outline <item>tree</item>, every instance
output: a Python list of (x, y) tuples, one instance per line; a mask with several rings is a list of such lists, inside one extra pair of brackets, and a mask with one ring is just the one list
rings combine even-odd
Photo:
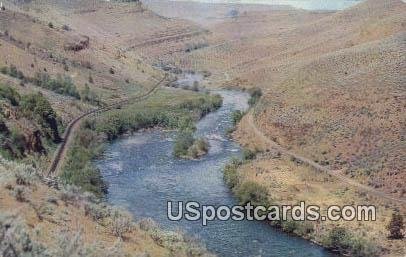
[(50, 103), (40, 92), (36, 94), (28, 94), (22, 97), (21, 102), (21, 106), (22, 110), (26, 117), (33, 119), (35, 119), (45, 132), (46, 136), (50, 138), (56, 143), (60, 142), (61, 139), (59, 135), (58, 129), (57, 116)]
[(392, 213), (392, 217), (390, 222), (387, 227), (390, 233), (389, 238), (396, 239), (402, 239), (404, 236), (402, 231), (405, 229), (402, 216), (399, 212), (398, 210), (397, 210)]

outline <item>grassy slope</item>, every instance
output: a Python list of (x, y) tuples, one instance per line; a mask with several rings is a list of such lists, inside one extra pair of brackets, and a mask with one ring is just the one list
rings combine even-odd
[[(128, 3), (106, 3), (101, 1), (96, 5), (92, 5), (93, 1), (84, 1), (70, 2), (69, 8), (60, 5), (60, 1), (51, 4), (51, 1), (31, 1), (15, 7), (6, 1), (6, 11), (1, 11), (0, 24), (0, 67), (14, 65), (27, 76), (32, 77), (37, 72), (45, 72), (52, 76), (63, 74), (70, 76), (78, 89), (82, 90), (86, 85), (101, 98), (103, 103), (108, 103), (137, 94), (142, 90), (147, 90), (164, 74), (144, 62), (140, 56), (148, 53), (137, 49), (125, 52), (124, 49), (142, 41), (150, 39), (173, 28), (172, 33), (179, 33), (175, 28), (180, 27), (181, 34), (198, 28), (182, 22), (170, 21), (157, 16), (136, 4)], [(83, 193), (67, 192), (73, 199), (67, 200), (65, 190), (59, 191), (51, 189), (38, 182), (33, 182), (34, 185), (17, 185), (13, 174), (16, 163), (6, 164), (2, 162), (0, 166), (2, 179), (0, 191), (2, 192), (1, 203), (1, 230), (11, 220), (3, 216), (12, 215), (11, 223), (24, 226), (32, 240), (43, 244), (47, 250), (60, 251), (50, 255), (56, 256), (66, 250), (58, 241), (74, 243), (72, 251), (78, 251), (84, 248), (95, 248), (95, 256), (109, 255), (118, 237), (112, 234), (112, 220), (115, 216), (113, 211), (108, 211), (102, 222), (94, 219), (94, 215), (84, 210), (88, 204)], [(140, 225), (135, 225), (135, 229), (125, 234), (124, 242), (120, 243), (118, 256), (123, 254), (157, 256), (193, 256), (202, 253), (191, 240), (174, 232), (162, 232), (154, 228), (149, 231), (139, 230)], [(21, 86), (22, 81), (0, 73), (0, 82), (11, 85), (21, 94), (31, 93), (41, 91), (49, 100), (64, 124), (68, 123), (74, 117), (96, 107), (78, 100), (37, 87), (29, 82)], [(185, 100), (198, 98), (197, 93), (179, 91), (170, 93), (163, 89), (149, 104), (151, 112), (169, 108)], [(76, 43), (86, 38), (82, 35), (89, 35), (89, 47), (76, 52), (66, 50), (65, 45)], [(197, 109), (192, 113), (179, 109), (172, 114), (189, 115), (195, 118), (201, 114)], [(104, 212), (110, 208), (92, 204)], [(56, 199), (50, 205), (48, 200), (56, 195)], [(95, 155), (91, 155), (85, 160), (86, 164)], [(20, 236), (19, 232), (12, 232), (11, 236)], [(70, 30), (63, 29), (62, 25), (69, 25)], [(129, 108), (146, 107), (140, 104)], [(98, 240), (97, 246), (93, 244), (94, 240)], [(96, 8), (95, 13), (88, 8)], [(154, 29), (150, 29), (147, 25), (153, 25)], [(109, 28), (108, 24), (116, 25)], [(51, 21), (54, 26), (48, 26)], [(128, 114), (133, 112), (128, 108)], [(44, 212), (45, 218), (39, 212)], [(119, 110), (116, 115), (121, 115)], [(144, 33), (149, 31), (153, 34)]]
[[(256, 76), (247, 75), (242, 77), (247, 81), (256, 82), (269, 90), (254, 110), (255, 122), (272, 140), (293, 151), (299, 153), (333, 169), (341, 169), (346, 175), (378, 189), (392, 194), (396, 197), (404, 197), (405, 165), (403, 156), (402, 135), (404, 122), (402, 100), (404, 96), (404, 32), (404, 17), (405, 5), (398, 1), (367, 1), (360, 5), (324, 18), (311, 26), (306, 24), (295, 29), (286, 38), (295, 35), (310, 39), (299, 45), (289, 46), (278, 55), (263, 59), (250, 66)], [(327, 176), (298, 165), (293, 160), (274, 158), (278, 155), (264, 154), (261, 159), (240, 168), (239, 173), (243, 181), (253, 181), (267, 187), (270, 193), (269, 199), (279, 204), (296, 203), (301, 200), (322, 206), (366, 203), (378, 206), (377, 222), (324, 222), (310, 225), (312, 233), (303, 233), (303, 229), (298, 226), (294, 232), (323, 244), (329, 232), (337, 225), (350, 231), (363, 240), (369, 240), (379, 247), (378, 255), (401, 256), (405, 255), (404, 240), (389, 240), (386, 228), (394, 208), (399, 208), (404, 213), (404, 206), (396, 206), (381, 199), (376, 199)], [(265, 148), (246, 127), (244, 118), (236, 136), (242, 143), (252, 148)]]
[(167, 256), (174, 254), (178, 256), (210, 256), (194, 240), (179, 233), (164, 231), (158, 228), (153, 222), (146, 220), (134, 223), (130, 215), (122, 210), (107, 206), (94, 200), (91, 196), (78, 193), (77, 189), (70, 187), (59, 190), (51, 189), (40, 182), (35, 169), (29, 166), (6, 161), (0, 157), (0, 184), (2, 195), (0, 202), (2, 209), (0, 217), (0, 230), (8, 234), (2, 242), (3, 247), (12, 246), (18, 255), (22, 255), (43, 257), (48, 256)]

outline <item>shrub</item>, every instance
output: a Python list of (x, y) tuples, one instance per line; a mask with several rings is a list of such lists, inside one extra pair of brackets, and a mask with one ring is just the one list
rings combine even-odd
[(255, 182), (251, 181), (246, 181), (248, 182), (243, 182), (243, 183), (234, 188), (234, 191), (241, 204), (245, 204), (249, 202), (253, 205), (256, 206), (267, 206), (269, 203), (268, 196), (268, 192), (267, 188)]
[(101, 102), (99, 97), (92, 91), (90, 89), (88, 85), (89, 84), (85, 84), (85, 88), (81, 91), (80, 96), (81, 100), (84, 101), (91, 103), (91, 104), (100, 105)]
[(262, 94), (262, 90), (258, 88), (251, 88), (250, 90), (249, 88), (250, 98), (248, 102), (250, 106), (254, 106), (258, 101), (261, 98)]
[(240, 161), (237, 159), (233, 159), (230, 163), (225, 166), (224, 171), (224, 177), (223, 177), (228, 187), (232, 189), (236, 187), (239, 183), (239, 177), (237, 171), (238, 167), (241, 165), (241, 161)]
[(8, 72), (8, 67), (6, 66), (4, 66), (0, 68), (0, 72), (3, 74), (8, 74), (9, 70)]
[(22, 97), (20, 103), (22, 111), (27, 118), (33, 119), (37, 121), (42, 128), (45, 135), (50, 138), (56, 143), (60, 141), (60, 137), (59, 135), (57, 118), (56, 114), (48, 100), (40, 93), (35, 94), (29, 94)]
[(350, 256), (361, 257), (365, 257), (378, 256), (378, 251), (377, 247), (373, 244), (364, 239), (360, 238), (357, 236), (349, 232), (343, 227), (335, 227), (331, 230), (330, 230), (327, 236), (324, 240), (324, 245), (329, 248), (340, 252), (341, 253), (349, 254)]
[(157, 223), (152, 219), (150, 218), (144, 218), (138, 222), (140, 229), (146, 231), (150, 231), (154, 229), (157, 229), (158, 227)]
[(18, 106), (19, 104), (20, 98), (21, 98), (18, 92), (13, 88), (12, 87), (0, 84), (0, 99), (6, 99), (14, 106)]
[(88, 128), (81, 126), (76, 135), (73, 145), (68, 153), (67, 158), (60, 177), (64, 184), (79, 186), (82, 190), (90, 192), (99, 197), (107, 192), (107, 184), (104, 182), (99, 170), (91, 163), (91, 160), (100, 153), (101, 149), (100, 144), (100, 140), (96, 132), (91, 130)]
[(69, 26), (65, 24), (62, 26), (62, 29), (66, 31), (70, 31), (71, 30)]
[(286, 221), (281, 223), (283, 231), (287, 232), (288, 233), (294, 233), (298, 227), (298, 222), (297, 222), (293, 220), (288, 220)]
[(236, 111), (232, 112), (232, 116), (231, 114), (233, 123), (235, 125), (243, 118), (244, 114), (242, 111), (238, 110), (237, 109)]
[(105, 218), (109, 216), (109, 211), (107, 207), (108, 206), (92, 203), (86, 203), (84, 206), (85, 214), (86, 216), (90, 216), (94, 221), (100, 221)]
[(253, 151), (249, 149), (244, 149), (243, 152), (243, 159), (246, 160), (252, 160), (256, 158), (256, 151)]
[(54, 28), (54, 26), (52, 22), (49, 22), (48, 25), (49, 28)]
[(50, 77), (48, 73), (42, 72), (38, 72), (33, 79), (32, 79), (37, 86), (53, 91), (59, 94), (68, 95), (78, 99), (80, 99), (80, 96), (75, 85), (74, 84), (72, 80), (69, 76), (63, 76), (59, 74), (57, 76), (55, 79)]
[(16, 200), (20, 202), (25, 202), (27, 201), (26, 194), (27, 196), (26, 189), (26, 188), (22, 186), (15, 186), (13, 192), (13, 194)]
[(118, 237), (123, 238), (125, 234), (131, 232), (134, 228), (134, 224), (133, 224), (131, 215), (128, 213), (118, 209), (112, 209), (110, 226), (111, 226), (111, 230), (113, 234), (114, 235)]
[(394, 239), (401, 239), (404, 237), (403, 232), (403, 231), (405, 228), (402, 215), (398, 212), (400, 211), (393, 211), (391, 219), (387, 227), (389, 231), (389, 238)]
[(193, 145), (194, 141), (193, 135), (192, 132), (188, 131), (183, 131), (179, 132), (175, 141), (173, 153), (175, 157), (179, 157), (186, 156), (188, 153), (188, 149)]
[(48, 252), (41, 244), (36, 242), (32, 240), (27, 230), (25, 224), (21, 220), (14, 217), (10, 217), (0, 214), (0, 235), (2, 235), (1, 239), (0, 256), (20, 256), (43, 257), (48, 257), (52, 256)]

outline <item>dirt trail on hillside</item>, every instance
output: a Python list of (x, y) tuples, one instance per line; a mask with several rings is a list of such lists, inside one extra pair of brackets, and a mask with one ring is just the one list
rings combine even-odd
[(307, 158), (290, 151), (286, 149), (279, 145), (275, 142), (270, 139), (256, 126), (252, 113), (248, 113), (246, 116), (246, 123), (254, 134), (263, 142), (267, 145), (285, 155), (294, 158), (318, 171), (324, 172), (336, 178), (345, 183), (365, 192), (376, 196), (382, 198), (395, 202), (399, 204), (406, 205), (406, 199), (402, 198), (396, 198), (386, 193), (377, 190), (371, 187), (362, 184), (341, 174), (340, 171), (332, 170), (327, 167), (321, 165)]
[(77, 117), (69, 123), (62, 138), (62, 142), (57, 149), (51, 162), (51, 164), (47, 174), (48, 177), (58, 175), (58, 171), (59, 171), (67, 154), (69, 147), (71, 146), (74, 139), (74, 135), (80, 125), (80, 123), (84, 118), (94, 114), (99, 114), (110, 110), (125, 104), (128, 104), (134, 101), (139, 100), (143, 100), (148, 97), (155, 92), (158, 87), (168, 78), (165, 75), (161, 80), (145, 93), (134, 97), (129, 99), (125, 99), (115, 103), (108, 105), (108, 106), (92, 110)]

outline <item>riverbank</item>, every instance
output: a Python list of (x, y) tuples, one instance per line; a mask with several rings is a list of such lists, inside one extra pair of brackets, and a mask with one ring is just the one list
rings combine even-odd
[(248, 107), (249, 94), (237, 91), (221, 90), (217, 92), (223, 96), (223, 106), (218, 110), (207, 115), (196, 124), (197, 128), (194, 136), (205, 138), (211, 146), (207, 155), (197, 160), (178, 159), (173, 156), (173, 148), (177, 133), (172, 131), (147, 131), (134, 133), (131, 137), (119, 139), (108, 145), (102, 159), (95, 161), (103, 176), (110, 186), (106, 199), (108, 203), (125, 207), (136, 217), (152, 217), (165, 228), (171, 230), (181, 230), (192, 236), (197, 236), (206, 246), (209, 251), (223, 257), (269, 256), (282, 255), (287, 252), (292, 256), (299, 257), (305, 255), (322, 257), (333, 256), (322, 248), (300, 238), (295, 238), (274, 229), (262, 222), (240, 221), (229, 220), (225, 221), (218, 220), (211, 222), (205, 227), (201, 225), (201, 221), (193, 222), (184, 220), (177, 222), (169, 221), (167, 215), (167, 201), (196, 201), (202, 204), (227, 205), (231, 206), (237, 204), (235, 198), (224, 184), (222, 168), (232, 157), (240, 157), (243, 153), (237, 144), (228, 138), (226, 131), (233, 125), (232, 113), (237, 110), (245, 112)]
[(110, 111), (96, 118), (90, 118), (83, 121), (72, 146), (68, 153), (67, 158), (60, 177), (64, 183), (78, 186), (85, 191), (91, 192), (100, 197), (107, 193), (108, 188), (107, 184), (103, 180), (98, 169), (92, 165), (92, 160), (103, 154), (104, 144), (107, 142), (111, 142), (126, 133), (132, 133), (141, 129), (145, 129), (155, 127), (193, 131), (195, 128), (195, 122), (203, 117), (208, 113), (221, 107), (221, 97), (213, 95), (186, 90), (170, 88), (162, 88), (148, 98), (143, 101), (129, 105), (120, 109)]
[(161, 229), (159, 225), (149, 219), (139, 219), (134, 223), (134, 216), (123, 209), (108, 205), (88, 193), (82, 193), (79, 188), (72, 186), (62, 186), (58, 190), (45, 185), (41, 180), (41, 173), (32, 166), (6, 160), (0, 157), (0, 185), (2, 192), (0, 199), (0, 232), (4, 235), (0, 249), (2, 256), (39, 256), (44, 257), (59, 256), (114, 257), (135, 256), (148, 256), (161, 257), (170, 256), (174, 253), (182, 257), (199, 256), (212, 257), (199, 242), (180, 232), (169, 231)]
[[(256, 157), (251, 160), (239, 161), (227, 167), (225, 174), (226, 181), (232, 181), (231, 186), (238, 196), (242, 184), (251, 184), (253, 188), (262, 188), (261, 197), (268, 203), (279, 205), (295, 205), (302, 201), (308, 204), (320, 206), (323, 215), (326, 214), (327, 207), (333, 205), (344, 206), (349, 204), (353, 206), (365, 204), (377, 206), (376, 221), (337, 221), (297, 222), (289, 221), (270, 224), (285, 231), (307, 239), (334, 251), (352, 256), (403, 256), (405, 252), (404, 245), (404, 240), (393, 240), (388, 238), (389, 232), (387, 228), (395, 208), (404, 211), (404, 206), (399, 206), (388, 201), (358, 190), (327, 174), (315, 170), (303, 164), (298, 160), (285, 156), (258, 138), (251, 128), (253, 124), (248, 124), (249, 120), (245, 116), (239, 124), (236, 131), (233, 135), (234, 139), (247, 148), (260, 150)], [(254, 198), (258, 194), (253, 194)]]

